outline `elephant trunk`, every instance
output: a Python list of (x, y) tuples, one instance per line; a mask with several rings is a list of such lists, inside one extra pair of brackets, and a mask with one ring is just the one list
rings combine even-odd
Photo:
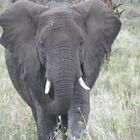
[[(52, 56), (50, 52), (50, 56), (48, 59), (48, 63), (53, 65), (50, 65), (49, 68), (51, 68), (47, 70), (46, 77), (48, 77), (46, 84), (45, 93), (48, 94), (51, 86), (52, 84), (54, 91), (54, 100), (51, 102), (50, 107), (50, 113), (52, 113), (54, 115), (58, 115), (67, 114), (67, 112), (70, 106), (72, 99), (73, 95), (74, 85), (76, 81), (78, 82), (79, 80), (79, 83), (84, 89), (89, 90), (89, 89), (86, 85), (81, 77), (82, 75), (80, 64), (78, 57), (71, 51), (71, 48), (66, 47), (62, 46), (64, 47), (59, 47), (59, 49), (54, 49), (52, 52)], [(52, 59), (49, 59), (50, 58)]]
[(46, 95), (48, 93), (51, 86), (53, 86), (54, 92), (54, 98), (50, 105), (50, 112), (54, 115), (59, 115), (66, 114), (70, 106), (73, 95), (73, 90), (75, 82), (77, 78), (76, 75), (76, 71), (74, 59), (72, 55), (71, 49), (64, 47), (59, 47), (59, 49), (56, 49), (52, 51), (52, 55), (49, 57), (48, 62), (53, 65), (51, 65), (47, 72), (49, 74), (46, 74), (48, 78), (46, 82), (46, 86), (45, 91)]
[(72, 99), (73, 95), (74, 81), (74, 77), (70, 75), (66, 74), (66, 75), (65, 77), (63, 73), (64, 78), (61, 77), (61, 80), (55, 81), (53, 85), (54, 85), (54, 99), (50, 106), (54, 112), (53, 113), (53, 114), (58, 115), (66, 114), (70, 106)]

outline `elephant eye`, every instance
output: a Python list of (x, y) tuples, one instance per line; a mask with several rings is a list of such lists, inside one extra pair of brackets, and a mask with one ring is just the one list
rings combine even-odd
[(83, 39), (80, 43), (80, 46), (83, 45), (84, 41)]
[(46, 45), (45, 44), (42, 40), (40, 42), (39, 40), (39, 45), (40, 43), (41, 47), (45, 48)]

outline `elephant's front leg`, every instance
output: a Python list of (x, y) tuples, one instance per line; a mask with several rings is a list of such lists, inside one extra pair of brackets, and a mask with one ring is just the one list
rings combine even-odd
[(68, 140), (73, 140), (80, 137), (84, 137), (85, 134), (83, 133), (85, 132), (87, 123), (90, 110), (90, 109), (89, 92), (88, 92), (81, 88), (79, 84), (77, 83), (75, 87), (74, 95), (71, 107), (68, 114), (68, 129), (69, 129), (71, 134), (70, 135), (72, 136), (69, 136)]
[(61, 116), (62, 122), (62, 133), (63, 137), (62, 135), (63, 139), (62, 137), (63, 140), (67, 140), (67, 135), (66, 134), (68, 127), (68, 115), (63, 115)]
[(56, 116), (53, 116), (48, 113), (45, 107), (38, 105), (37, 108), (37, 126), (38, 136), (38, 140), (55, 140), (54, 133), (54, 132), (56, 125)]

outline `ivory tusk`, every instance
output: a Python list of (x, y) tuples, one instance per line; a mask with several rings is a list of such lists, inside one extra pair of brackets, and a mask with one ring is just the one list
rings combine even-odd
[(80, 77), (78, 81), (81, 86), (82, 87), (86, 90), (90, 90), (90, 89), (85, 83), (82, 77)]
[(50, 90), (51, 84), (52, 83), (48, 80), (46, 81), (45, 90), (45, 94), (48, 94)]

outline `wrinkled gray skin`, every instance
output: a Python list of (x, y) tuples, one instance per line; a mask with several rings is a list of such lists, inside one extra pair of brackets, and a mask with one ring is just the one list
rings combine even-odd
[[(80, 134), (86, 127), (90, 110), (89, 92), (81, 87), (78, 82), (79, 77), (83, 77), (86, 84), (91, 88), (96, 80), (98, 76), (103, 59), (106, 54), (111, 48), (111, 46), (119, 31), (121, 23), (111, 10), (106, 7), (103, 3), (98, 0), (89, 0), (76, 5), (70, 6), (65, 3), (51, 2), (44, 6), (39, 4), (28, 1), (20, 0), (10, 6), (0, 17), (0, 24), (3, 28), (4, 32), (0, 40), (1, 44), (6, 48), (6, 64), (12, 81), (15, 88), (25, 101), (31, 108), (35, 120), (37, 125), (38, 140), (48, 140), (52, 139), (57, 122), (57, 117), (61, 115), (63, 127), (62, 131), (65, 133), (67, 129), (71, 130), (71, 136), (68, 137), (64, 136), (63, 140), (71, 140), (78, 137)], [(47, 96), (45, 93), (45, 83), (47, 79), (51, 81), (51, 88)], [(82, 128), (78, 126), (78, 121), (82, 121), (84, 125)]]

